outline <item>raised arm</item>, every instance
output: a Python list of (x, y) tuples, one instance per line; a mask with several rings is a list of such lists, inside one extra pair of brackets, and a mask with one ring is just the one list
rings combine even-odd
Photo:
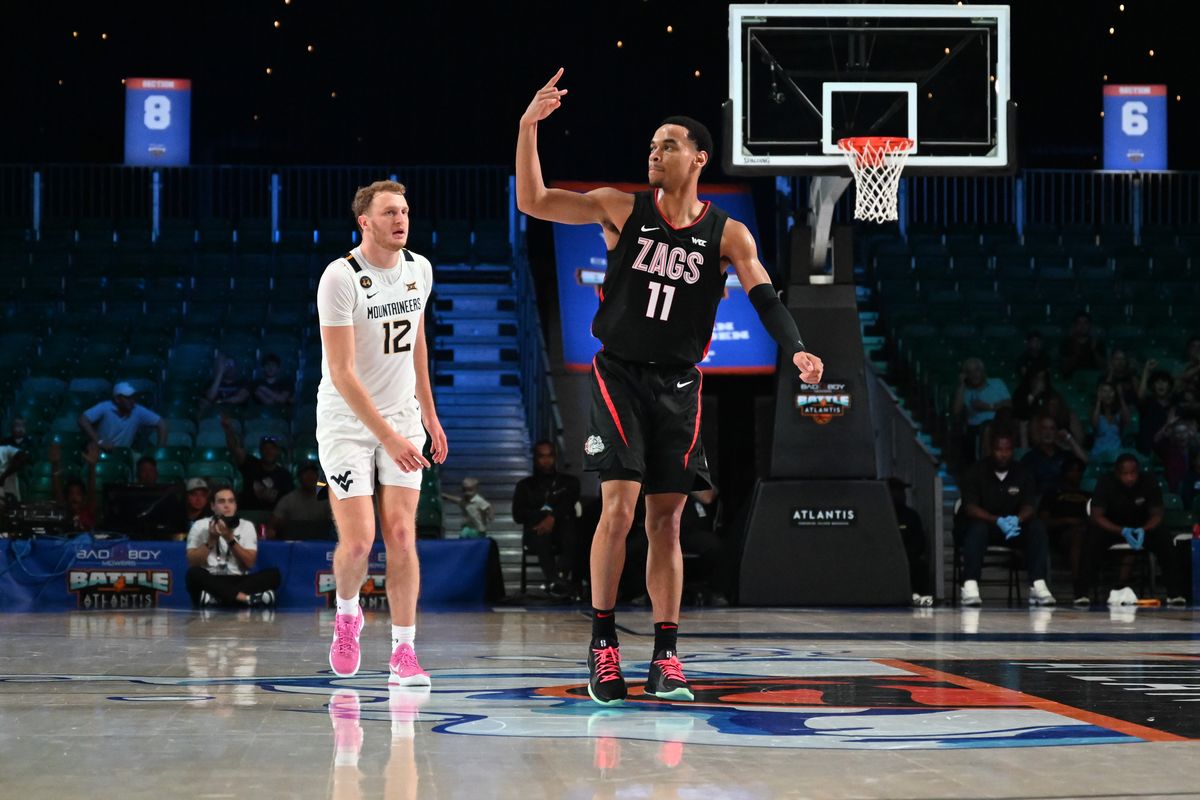
[(606, 187), (583, 193), (546, 187), (543, 178), (537, 148), (538, 123), (559, 107), (568, 90), (558, 88), (556, 84), (564, 72), (561, 67), (544, 87), (537, 91), (520, 120), (516, 152), (516, 202), (520, 211), (540, 219), (568, 224), (582, 224), (597, 223), (603, 227), (606, 237), (614, 237), (608, 244), (613, 245), (633, 207), (633, 195)]
[(793, 317), (782, 304), (763, 266), (758, 258), (756, 244), (748, 228), (740, 222), (730, 219), (725, 225), (721, 245), (721, 256), (732, 264), (740, 283), (758, 314), (763, 326), (786, 354), (790, 356), (804, 381), (810, 384), (820, 383), (823, 373), (823, 363), (820, 358), (806, 351)]

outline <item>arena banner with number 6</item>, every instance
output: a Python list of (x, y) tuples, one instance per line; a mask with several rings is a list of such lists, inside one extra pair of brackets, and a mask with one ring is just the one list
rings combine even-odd
[(1104, 90), (1104, 170), (1166, 170), (1168, 161), (1167, 146), (1167, 85), (1105, 85)]
[(190, 159), (190, 113), (191, 81), (187, 79), (165, 78), (127, 78), (126, 86), (125, 164), (132, 166), (187, 166)]

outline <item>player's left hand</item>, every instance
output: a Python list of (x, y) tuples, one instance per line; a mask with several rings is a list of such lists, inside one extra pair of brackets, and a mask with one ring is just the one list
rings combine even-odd
[(810, 352), (802, 351), (794, 355), (793, 362), (797, 369), (799, 370), (801, 379), (805, 382), (811, 384), (820, 384), (823, 374), (823, 363), (821, 359)]
[(438, 418), (434, 416), (424, 422), (426, 428), (430, 436), (431, 450), (431, 454), (433, 462), (440, 464), (445, 462), (448, 454), (448, 445), (446, 436)]

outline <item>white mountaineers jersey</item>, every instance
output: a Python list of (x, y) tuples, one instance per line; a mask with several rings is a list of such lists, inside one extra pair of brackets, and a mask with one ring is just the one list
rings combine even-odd
[[(381, 415), (386, 416), (416, 409), (416, 376), (413, 353), (420, 322), (431, 290), (432, 268), (427, 258), (403, 249), (396, 268), (382, 269), (369, 265), (357, 246), (349, 254), (330, 263), (322, 274), (317, 293), (317, 306), (320, 326), (354, 326), (355, 372)], [(355, 415), (334, 386), (323, 347), (322, 356), (322, 377), (317, 394), (318, 419), (330, 414)]]

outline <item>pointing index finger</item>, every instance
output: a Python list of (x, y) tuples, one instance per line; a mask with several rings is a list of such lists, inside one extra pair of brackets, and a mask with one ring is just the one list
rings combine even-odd
[(560, 67), (553, 76), (543, 88), (547, 89), (554, 88), (558, 80), (560, 79), (564, 72), (564, 68)]

